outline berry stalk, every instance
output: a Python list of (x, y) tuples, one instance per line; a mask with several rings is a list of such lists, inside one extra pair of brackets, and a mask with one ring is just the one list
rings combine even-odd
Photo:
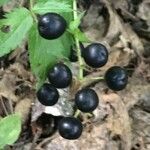
[(75, 119), (76, 117), (77, 119), (80, 114), (82, 112), (78, 109), (77, 109), (74, 115)]
[[(79, 65), (79, 80), (82, 81), (84, 77), (83, 76), (83, 61), (81, 55), (81, 51), (79, 42), (78, 38), (75, 37), (75, 42), (76, 46), (77, 54)], [(75, 0), (73, 0), (73, 11), (74, 9), (73, 13), (74, 19), (75, 21), (78, 17), (77, 12), (77, 1)]]
[(104, 80), (104, 77), (102, 76), (100, 77), (86, 77), (85, 76), (84, 81), (92, 81), (90, 80), (94, 81), (97, 81)]

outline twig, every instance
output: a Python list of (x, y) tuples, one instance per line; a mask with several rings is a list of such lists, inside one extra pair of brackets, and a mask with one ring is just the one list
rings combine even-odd
[(0, 97), (0, 101), (2, 105), (4, 111), (7, 117), (8, 114), (9, 116), (9, 114), (3, 101), (2, 97)]
[(37, 150), (41, 150), (41, 149), (43, 146), (44, 145), (54, 139), (58, 137), (58, 133), (57, 133), (52, 136), (45, 139), (40, 143), (37, 145), (35, 149)]
[(10, 111), (12, 115), (14, 113), (13, 108), (12, 101), (9, 99), (8, 99)]
[(35, 148), (36, 143), (40, 136), (42, 132), (43, 131), (39, 129), (34, 136), (30, 150), (36, 149)]

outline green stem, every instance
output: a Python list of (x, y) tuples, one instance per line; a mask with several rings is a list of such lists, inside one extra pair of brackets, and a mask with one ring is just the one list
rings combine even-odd
[(103, 78), (105, 77), (93, 77), (89, 76), (91, 77), (86, 77), (82, 80), (82, 84), (81, 84), (80, 88), (84, 88), (91, 85), (93, 82), (98, 82), (105, 79)]
[(96, 77), (88, 78), (88, 77), (84, 79), (86, 80), (104, 80), (104, 77)]
[(80, 115), (81, 111), (77, 109), (74, 115), (75, 119), (76, 118)]
[(90, 113), (85, 113), (86, 116), (91, 117), (94, 115)]
[[(84, 64), (82, 59), (81, 54), (80, 44), (78, 38), (75, 37), (75, 41), (77, 52), (78, 59), (79, 65), (79, 80), (82, 81), (83, 79), (83, 66)], [(73, 13), (74, 19), (75, 21), (78, 17), (77, 10), (77, 4), (76, 0), (73, 0), (73, 11), (74, 9)]]
[(34, 4), (34, 0), (30, 0), (29, 3), (29, 9), (33, 18), (36, 23), (38, 22), (38, 21), (36, 16), (32, 10)]
[(33, 7), (34, 0), (30, 0), (30, 11)]
[(73, 12), (74, 18), (75, 21), (78, 17), (77, 12), (77, 4), (76, 0), (73, 0), (73, 10), (74, 14)]

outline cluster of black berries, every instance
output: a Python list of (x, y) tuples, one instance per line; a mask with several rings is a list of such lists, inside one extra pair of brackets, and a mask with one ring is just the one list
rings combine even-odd
[[(58, 101), (59, 97), (59, 93), (57, 89), (61, 89), (66, 88), (71, 84), (72, 80), (72, 73), (68, 66), (62, 63), (57, 63), (49, 70), (48, 75), (48, 79), (50, 83), (46, 83), (38, 90), (37, 95), (38, 99), (40, 103), (46, 106), (50, 106), (55, 105)], [(66, 26), (67, 23), (63, 17), (55, 13), (48, 13), (40, 17), (39, 22), (39, 33), (43, 38), (50, 39), (55, 39), (59, 37), (65, 32)], [(85, 48), (81, 45), (82, 52), (82, 56), (84, 60), (87, 65), (94, 68), (98, 68), (103, 66), (107, 63), (108, 57), (108, 52), (105, 46), (99, 43), (95, 43), (91, 44)], [(84, 112), (91, 112), (96, 109), (97, 105), (98, 107), (99, 100), (98, 96), (94, 90), (89, 88), (85, 88), (80, 90), (76, 93), (74, 98), (76, 107), (81, 111)], [(58, 129), (61, 136), (67, 139), (75, 139), (79, 138), (81, 134), (83, 129), (82, 124), (77, 118), (71, 117), (64, 117), (59, 123)], [(122, 68), (118, 66), (114, 66), (109, 69), (108, 70), (105, 74), (105, 79), (106, 83), (110, 89), (117, 91), (124, 89), (126, 86), (128, 78), (127, 75), (126, 71)]]

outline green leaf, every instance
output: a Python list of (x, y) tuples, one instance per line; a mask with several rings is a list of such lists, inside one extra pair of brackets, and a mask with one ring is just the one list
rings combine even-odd
[(79, 41), (84, 42), (89, 42), (88, 38), (87, 38), (83, 32), (81, 32), (81, 29), (80, 31), (79, 26), (81, 22), (82, 17), (84, 16), (85, 12), (84, 12), (80, 14), (77, 19), (70, 22), (68, 31), (74, 35)]
[(64, 33), (60, 38), (53, 40), (47, 40), (41, 37), (41, 35), (40, 37), (37, 29), (37, 25), (34, 25), (31, 30), (30, 32), (29, 39), (28, 44), (29, 42), (29, 55), (31, 67), (33, 72), (36, 76), (38, 80), (38, 87), (40, 87), (42, 85), (46, 78), (48, 69), (57, 62), (64, 59), (69, 56), (70, 52), (70, 48), (72, 44), (72, 38), (68, 32)]
[(33, 20), (31, 16), (29, 11), (25, 8), (19, 8), (17, 9), (16, 9), (12, 12), (5, 15), (6, 19), (4, 19), (0, 20), (0, 27), (2, 28), (4, 26), (9, 26), (9, 31), (7, 32), (0, 31), (0, 57), (8, 53), (12, 50), (14, 49), (21, 44), (21, 43), (26, 36), (31, 27), (33, 23)]
[(34, 5), (33, 9), (32, 9), (34, 13), (43, 14), (49, 12), (55, 12), (59, 13), (66, 12), (70, 12), (72, 11), (71, 6), (67, 1), (57, 0), (52, 0), (48, 1), (41, 1)]
[(15, 114), (11, 115), (10, 115), (0, 120), (0, 149), (1, 149), (6, 145), (10, 145), (14, 143), (18, 138), (21, 131), (21, 119), (19, 115)]
[(80, 29), (76, 29), (74, 32), (74, 36), (81, 42), (90, 42), (90, 40), (86, 37), (85, 33), (80, 31)]
[(1, 6), (9, 2), (11, 0), (0, 0), (0, 6)]
[[(40, 37), (38, 32), (37, 30), (37, 26), (35, 23), (30, 31), (29, 38), (28, 44), (29, 42), (29, 57), (32, 71), (36, 76), (38, 81), (37, 85), (37, 89), (38, 88), (42, 85), (45, 80), (47, 76), (48, 69), (58, 61), (66, 59), (66, 57), (68, 57), (70, 53), (70, 48), (72, 44), (73, 46), (73, 37), (70, 33), (66, 32), (59, 38), (55, 40), (47, 40)], [(73, 13), (71, 12), (57, 10), (58, 8), (58, 6), (56, 6), (55, 11), (56, 13), (60, 13), (66, 20), (68, 24), (73, 20)], [(52, 3), (53, 1), (56, 5), (56, 2), (61, 2), (61, 5), (67, 4), (68, 9), (72, 9), (73, 0), (51, 0)], [(47, 0), (37, 0), (37, 4), (40, 3), (45, 3), (49, 1)], [(65, 8), (61, 8), (59, 9), (63, 9)], [(52, 8), (51, 5), (50, 8)]]
[(69, 30), (72, 32), (74, 32), (74, 30), (78, 29), (79, 26), (81, 22), (82, 17), (84, 16), (85, 12), (84, 12), (80, 14), (77, 19), (70, 22), (69, 26)]

